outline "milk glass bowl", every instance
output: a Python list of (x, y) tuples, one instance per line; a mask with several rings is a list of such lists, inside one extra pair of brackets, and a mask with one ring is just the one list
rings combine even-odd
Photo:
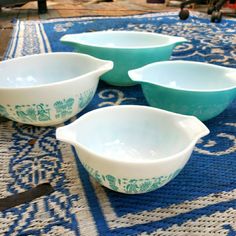
[(236, 69), (206, 63), (187, 61), (169, 61), (167, 62), (161, 62), (153, 63), (138, 69), (129, 71), (129, 75), (132, 80), (141, 84), (144, 95), (147, 101), (151, 106), (187, 115), (193, 115), (203, 121), (208, 120), (218, 115), (227, 108), (236, 96)]
[(74, 122), (67, 126), (61, 127), (56, 130), (56, 139), (67, 142), (75, 146), (77, 152), (81, 162), (88, 172), (93, 177), (101, 184), (115, 191), (131, 194), (142, 193), (152, 191), (166, 184), (180, 172), (187, 162), (198, 139), (208, 134), (209, 130), (195, 117), (181, 115), (150, 107), (145, 106), (123, 105), (97, 109), (87, 113)]
[(128, 70), (134, 69), (143, 66), (152, 62), (167, 60), (169, 59), (175, 46), (187, 41), (185, 38), (154, 33), (131, 31), (100, 31), (96, 32), (91, 32), (76, 34), (70, 34), (66, 35), (61, 38), (62, 42), (74, 47), (76, 51), (94, 56), (106, 60), (110, 60), (114, 62), (114, 69), (100, 78), (111, 85), (120, 86), (126, 86), (135, 85), (136, 83), (131, 80), (128, 75)]
[(87, 55), (75, 53), (48, 53), (18, 58), (0, 62), (0, 115), (18, 122), (39, 126), (55, 125), (66, 121), (86, 107), (93, 97), (97, 88), (99, 80), (99, 76), (112, 69), (113, 62), (101, 60)]

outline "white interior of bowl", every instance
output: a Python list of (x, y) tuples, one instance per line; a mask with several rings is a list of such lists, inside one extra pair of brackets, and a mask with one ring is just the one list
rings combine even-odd
[(98, 61), (94, 60), (90, 57), (85, 56), (81, 54), (71, 53), (52, 53), (50, 54), (43, 54), (31, 56), (23, 57), (7, 61), (0, 64), (0, 88), (19, 88), (36, 86), (49, 84), (68, 80), (85, 74), (93, 71), (97, 69), (102, 64)]
[(178, 153), (186, 148), (191, 141), (190, 136), (186, 134), (185, 128), (177, 123), (172, 116), (160, 113), (158, 116), (154, 111), (149, 111), (137, 108), (129, 108), (127, 109), (122, 109), (106, 110), (95, 112), (79, 119), (77, 126), (72, 126), (70, 131), (73, 136), (75, 135), (75, 142), (79, 143), (94, 153), (106, 157), (119, 160), (129, 161), (154, 160), (164, 158)]
[(226, 68), (205, 63), (192, 62), (182, 61), (172, 61), (168, 62), (163, 62), (155, 63), (145, 67), (138, 72), (138, 76), (140, 81), (144, 81), (163, 86), (176, 89), (191, 90), (205, 91), (220, 90), (231, 88), (236, 86), (236, 70)]
[(159, 46), (167, 44), (171, 42), (172, 38), (173, 37), (169, 36), (158, 34), (142, 32), (124, 31), (101, 31), (99, 32), (87, 33), (70, 35), (70, 37), (73, 37), (73, 41), (77, 41), (80, 43), (87, 45), (100, 47), (123, 48), (151, 47), (158, 46)]

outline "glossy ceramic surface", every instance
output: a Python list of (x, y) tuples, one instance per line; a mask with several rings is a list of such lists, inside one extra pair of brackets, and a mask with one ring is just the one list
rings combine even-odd
[(216, 116), (226, 109), (236, 96), (236, 69), (229, 68), (205, 63), (185, 61), (170, 61), (168, 62), (160, 62), (151, 64), (136, 70), (129, 71), (129, 75), (132, 80), (141, 84), (146, 100), (151, 106), (187, 115), (193, 115), (203, 121), (210, 119)]
[(93, 97), (97, 88), (99, 76), (112, 69), (113, 62), (101, 60), (87, 55), (75, 53), (49, 53), (23, 57), (6, 61), (0, 63), (0, 115), (1, 115), (18, 122), (34, 125), (41, 126), (55, 125), (63, 122), (75, 115), (87, 106)]
[(66, 35), (61, 38), (62, 42), (72, 46), (79, 52), (85, 53), (102, 59), (114, 61), (114, 67), (112, 71), (101, 77), (101, 79), (112, 85), (123, 86), (128, 86), (136, 84), (128, 77), (128, 70), (134, 69), (156, 61), (163, 61), (169, 59), (175, 46), (186, 41), (186, 39), (179, 37), (169, 36), (161, 34), (143, 32), (125, 31), (102, 31), (98, 32), (93, 32), (77, 34)]
[(198, 139), (208, 134), (209, 130), (195, 117), (185, 116), (146, 106), (121, 105), (97, 109), (87, 113), (71, 124), (57, 129), (56, 134), (57, 139), (63, 141), (67, 142), (75, 146), (79, 157), (82, 163), (89, 173), (101, 184), (115, 191), (131, 194), (142, 193), (154, 190), (166, 184), (177, 175), (187, 162)]

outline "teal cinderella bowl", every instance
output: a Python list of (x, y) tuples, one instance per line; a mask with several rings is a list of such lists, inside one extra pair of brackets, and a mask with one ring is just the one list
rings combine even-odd
[(96, 32), (92, 32), (66, 35), (61, 38), (61, 42), (62, 42), (74, 47), (76, 51), (84, 53), (103, 59), (114, 61), (114, 69), (100, 78), (109, 84), (119, 86), (126, 86), (135, 85), (136, 83), (131, 80), (128, 75), (129, 70), (138, 68), (147, 64), (158, 61), (163, 61), (169, 59), (175, 46), (179, 44), (187, 41), (185, 38), (145, 32), (125, 31), (100, 31)]
[(203, 121), (208, 120), (216, 116), (226, 109), (229, 104), (233, 101), (236, 96), (236, 69), (219, 66), (205, 63), (185, 61), (170, 61), (166, 62), (159, 62), (148, 65), (138, 69), (129, 71), (129, 76), (133, 81), (141, 84), (144, 95), (147, 101), (151, 106), (186, 115), (193, 115)]

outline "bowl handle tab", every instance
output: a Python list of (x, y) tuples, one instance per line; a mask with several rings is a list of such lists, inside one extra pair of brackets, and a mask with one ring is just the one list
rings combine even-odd
[(60, 38), (60, 42), (64, 43), (71, 46), (75, 46), (79, 44), (79, 41), (75, 34), (67, 34), (65, 35)]
[(172, 36), (172, 41), (175, 46), (179, 45), (183, 43), (188, 42), (188, 40), (186, 38), (182, 37)]
[(136, 69), (128, 71), (128, 74), (131, 80), (138, 83), (144, 82), (142, 74), (142, 72), (141, 68), (137, 69)]
[(95, 59), (100, 62), (100, 64), (98, 68), (99, 69), (94, 72), (98, 74), (98, 76), (99, 76), (113, 69), (114, 64), (113, 61), (103, 60), (99, 59)]
[(225, 70), (226, 70), (226, 75), (232, 82), (234, 86), (235, 91), (236, 93), (236, 69), (234, 68), (221, 67)]
[(73, 129), (71, 129), (70, 125), (68, 125), (66, 126), (57, 128), (56, 131), (56, 139), (60, 141), (61, 141), (74, 145), (76, 144), (75, 137), (75, 132), (74, 134)]
[(193, 116), (185, 116), (185, 119), (180, 119), (179, 121), (180, 125), (184, 128), (187, 133), (188, 133), (192, 140), (196, 140), (194, 141), (196, 142), (201, 138), (209, 134), (210, 132), (208, 128), (197, 118)]

